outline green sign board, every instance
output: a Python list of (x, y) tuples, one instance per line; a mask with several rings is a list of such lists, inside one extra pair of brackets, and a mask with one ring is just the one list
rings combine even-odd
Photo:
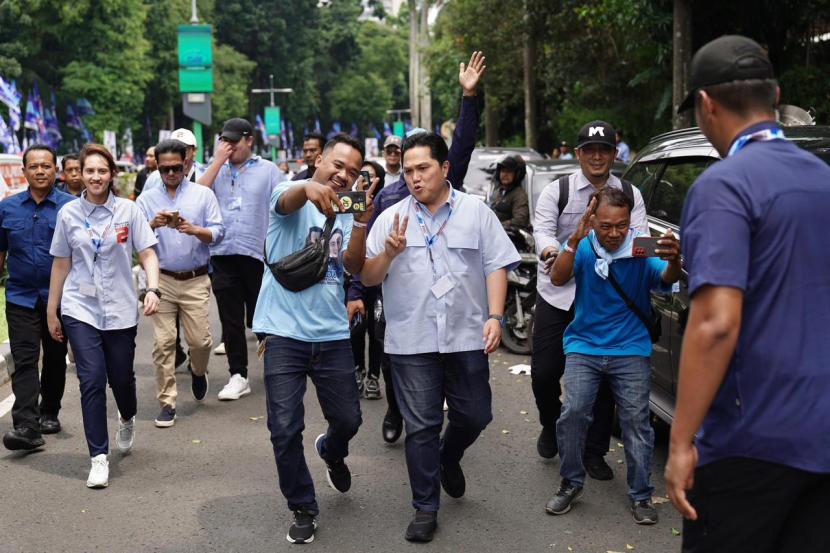
[(199, 69), (179, 68), (179, 91), (182, 93), (213, 93), (213, 72), (211, 68)]
[(178, 55), (180, 67), (190, 67), (204, 68), (212, 66), (212, 27), (209, 25), (180, 25), (178, 28)]
[(281, 132), (281, 114), (279, 106), (270, 106), (265, 108), (265, 121), (266, 133), (270, 136), (278, 136)]
[(393, 124), (393, 134), (402, 138), (405, 136), (404, 123), (401, 121), (395, 121)]

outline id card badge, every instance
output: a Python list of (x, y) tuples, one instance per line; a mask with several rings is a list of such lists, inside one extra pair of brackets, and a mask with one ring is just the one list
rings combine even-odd
[(228, 208), (230, 210), (240, 210), (242, 206), (242, 201), (241, 197), (236, 197), (229, 203)]
[(441, 298), (454, 288), (455, 284), (453, 280), (449, 274), (446, 274), (433, 284), (431, 288), (432, 293), (437, 300)]
[(96, 288), (93, 284), (87, 283), (80, 283), (80, 293), (85, 296), (92, 297), (96, 297), (97, 293)]

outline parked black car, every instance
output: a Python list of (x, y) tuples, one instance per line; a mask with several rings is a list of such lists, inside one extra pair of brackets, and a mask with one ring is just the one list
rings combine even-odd
[[(651, 234), (655, 236), (662, 234), (669, 228), (678, 236), (683, 232), (679, 225), (686, 194), (694, 181), (706, 168), (720, 160), (720, 155), (696, 127), (667, 133), (657, 136), (639, 153), (623, 176), (641, 190), (646, 206)], [(688, 318), (690, 301), (687, 284), (687, 274), (684, 270), (678, 291), (670, 296), (652, 295), (652, 304), (662, 315), (662, 337), (654, 347), (652, 359), (651, 409), (662, 420), (670, 424), (674, 416), (680, 352), (683, 334)], [(783, 129), (788, 139), (830, 164), (830, 126), (796, 126)]]

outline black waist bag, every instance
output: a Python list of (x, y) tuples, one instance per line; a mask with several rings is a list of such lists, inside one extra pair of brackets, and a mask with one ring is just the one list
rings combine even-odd
[(333, 216), (326, 220), (325, 227), (321, 239), (308, 245), (302, 249), (288, 255), (273, 263), (268, 262), (265, 256), (266, 263), (275, 279), (285, 288), (293, 292), (298, 292), (309, 288), (323, 279), (327, 271), (329, 259), (329, 243), (335, 220)]

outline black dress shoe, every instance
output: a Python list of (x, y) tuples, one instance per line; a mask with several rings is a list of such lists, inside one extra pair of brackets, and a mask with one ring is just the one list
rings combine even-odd
[(412, 542), (428, 542), (432, 541), (437, 525), (437, 512), (416, 511), (415, 515), (413, 519), (406, 530), (405, 539)]
[(585, 469), (592, 478), (598, 480), (609, 480), (613, 479), (614, 474), (612, 469), (605, 461), (603, 456), (585, 453), (583, 463)]
[(40, 420), (40, 432), (43, 434), (55, 434), (61, 431), (61, 425), (57, 416), (53, 415), (43, 415)]
[(390, 411), (387, 411), (382, 424), (382, 433), (384, 441), (388, 443), (393, 443), (397, 441), (401, 435), (403, 428), (403, 422), (401, 416)]
[(5, 447), (10, 450), (23, 450), (30, 451), (42, 447), (45, 443), (40, 432), (24, 426), (23, 428), (15, 429), (5, 434), (3, 438), (3, 442)]
[(558, 452), (558, 447), (555, 429), (543, 427), (537, 441), (537, 451), (540, 456), (547, 459), (555, 457)]
[(459, 464), (442, 464), (440, 468), (440, 476), (441, 484), (444, 490), (450, 497), (457, 498), (461, 498), (465, 494), (466, 484), (465, 476)]

